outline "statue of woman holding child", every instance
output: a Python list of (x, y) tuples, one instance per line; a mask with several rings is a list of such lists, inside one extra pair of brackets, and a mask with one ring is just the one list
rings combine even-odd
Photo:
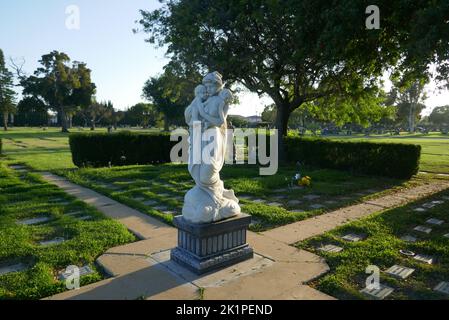
[[(226, 120), (229, 107), (232, 97), (231, 91), (223, 87), (222, 76), (217, 72), (213, 72), (206, 75), (201, 84), (195, 88), (195, 98), (185, 111), (186, 122), (189, 126), (190, 138), (188, 170), (195, 182), (195, 186), (185, 195), (182, 213), (185, 219), (194, 223), (207, 223), (222, 220), (240, 214), (240, 207), (233, 191), (225, 189), (219, 174), (224, 164), (226, 148), (226, 131), (227, 125)], [(202, 139), (193, 140), (194, 130), (201, 130), (200, 134)], [(200, 151), (202, 155), (196, 155), (201, 161), (194, 161), (194, 151)], [(201, 148), (195, 148), (194, 143), (201, 143)]]

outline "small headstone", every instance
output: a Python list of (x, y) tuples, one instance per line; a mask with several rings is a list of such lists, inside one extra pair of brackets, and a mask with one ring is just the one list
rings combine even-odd
[(309, 200), (314, 200), (320, 198), (320, 197), (319, 195), (309, 194), (311, 195), (306, 195), (302, 198)]
[[(88, 275), (94, 273), (94, 271), (87, 265), (80, 268), (79, 269), (79, 275), (81, 276)], [(61, 272), (59, 278), (60, 280), (64, 281), (72, 275), (72, 272)]]
[(329, 244), (322, 246), (318, 248), (318, 250), (326, 252), (337, 253), (342, 251), (343, 249), (343, 248), (332, 244)]
[(351, 233), (342, 237), (342, 239), (351, 242), (356, 242), (361, 241), (365, 239), (365, 237), (364, 235), (360, 235)]
[(359, 291), (371, 298), (378, 300), (382, 300), (386, 298), (388, 296), (395, 290), (383, 284), (379, 284), (379, 289), (373, 288), (372, 289), (366, 288)]
[(157, 204), (157, 201), (153, 200), (146, 200), (148, 201), (144, 201), (143, 204), (148, 206), (152, 206)]
[(64, 238), (58, 237), (57, 238), (50, 240), (42, 241), (38, 243), (42, 246), (45, 246), (56, 245), (64, 242), (65, 240)]
[(325, 201), (325, 203), (330, 205), (335, 204), (338, 202), (334, 200), (327, 200), (329, 201)]
[(286, 199), (289, 197), (285, 195), (276, 195), (278, 196), (274, 196), (274, 198), (280, 200)]
[(428, 264), (433, 264), (434, 260), (432, 256), (421, 254), (416, 254), (413, 258), (418, 261)]
[(266, 200), (262, 199), (253, 199), (255, 200), (251, 201), (257, 204), (262, 204), (266, 203)]
[(445, 281), (441, 282), (432, 290), (449, 295), (449, 282), (443, 282)]
[(38, 217), (36, 218), (27, 219), (23, 220), (20, 220), (19, 223), (23, 225), (32, 225), (47, 222), (51, 220), (51, 218), (49, 217)]
[(23, 169), (27, 169), (27, 167), (22, 165), (13, 165), (9, 166), (11, 169), (18, 170)]
[(442, 220), (437, 219), (433, 218), (429, 218), (431, 219), (426, 220), (426, 223), (434, 225), (441, 225), (445, 222)]
[(441, 200), (435, 200), (433, 201), (432, 202), (432, 203), (437, 205), (442, 204), (445, 202)]
[(281, 203), (277, 202), (271, 202), (266, 205), (277, 207), (281, 207), (283, 205)]
[(302, 203), (302, 201), (294, 199), (295, 200), (291, 200), (287, 202), (287, 205), (292, 206), (298, 205)]
[(427, 209), (419, 207), (420, 208), (416, 208), (412, 211), (419, 212), (423, 212), (427, 211)]
[(169, 209), (165, 206), (156, 206), (152, 208), (158, 211), (165, 211)]
[(415, 253), (413, 251), (401, 249), (401, 250), (398, 251), (403, 255), (410, 257), (416, 256), (415, 255)]
[(273, 190), (273, 192), (278, 193), (282, 192), (286, 192), (289, 190), (286, 188), (280, 188), (282, 189), (277, 189)]
[(444, 235), (443, 236), (443, 237), (448, 238), (449, 238), (449, 233), (448, 233)]
[(402, 266), (396, 265), (394, 265), (385, 271), (386, 273), (390, 275), (401, 279), (405, 279), (411, 275), (415, 270), (415, 269), (410, 268)]
[(432, 231), (432, 229), (424, 226), (418, 226), (413, 229), (413, 230), (428, 234)]
[(312, 204), (311, 203), (310, 208), (315, 209), (319, 209), (324, 208), (324, 206), (320, 204)]
[(132, 197), (133, 200), (138, 201), (143, 201), (147, 198), (140, 196), (136, 196), (138, 197)]
[(166, 215), (171, 215), (175, 216), (176, 214), (176, 212), (171, 210), (165, 210), (161, 212)]
[(25, 264), (21, 263), (18, 263), (18, 264), (3, 266), (4, 267), (0, 267), (0, 276), (10, 273), (15, 272), (19, 272), (24, 270), (27, 268)]
[(404, 236), (400, 238), (403, 240), (409, 242), (416, 242), (417, 240), (417, 238), (413, 236), (409, 235), (404, 235)]

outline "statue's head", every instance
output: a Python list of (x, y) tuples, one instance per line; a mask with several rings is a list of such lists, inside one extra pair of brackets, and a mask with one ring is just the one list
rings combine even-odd
[(208, 74), (204, 77), (202, 82), (204, 86), (206, 86), (208, 96), (212, 96), (219, 92), (223, 87), (222, 75), (216, 71)]

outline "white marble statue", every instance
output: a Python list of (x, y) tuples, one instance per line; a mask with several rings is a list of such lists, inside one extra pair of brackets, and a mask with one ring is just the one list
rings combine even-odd
[[(225, 189), (219, 174), (224, 164), (226, 145), (226, 131), (227, 125), (226, 121), (229, 105), (232, 98), (231, 92), (223, 87), (222, 77), (217, 71), (206, 75), (203, 80), (203, 84), (195, 87), (195, 98), (185, 111), (185, 118), (190, 130), (189, 162), (188, 169), (196, 185), (185, 195), (182, 213), (185, 219), (194, 223), (207, 223), (222, 220), (240, 214), (240, 207), (233, 191)], [(201, 122), (201, 135), (206, 132), (208, 136), (213, 136), (213, 139), (206, 141), (202, 140), (193, 141), (193, 124)], [(193, 162), (193, 150), (201, 150), (202, 155), (204, 149), (210, 150), (211, 145), (214, 146), (211, 158)], [(194, 148), (194, 143), (201, 143), (201, 148)]]

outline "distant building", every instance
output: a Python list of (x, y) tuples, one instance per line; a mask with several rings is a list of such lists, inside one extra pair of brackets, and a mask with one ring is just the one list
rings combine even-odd
[(248, 121), (248, 122), (252, 124), (256, 124), (262, 122), (262, 117), (260, 116), (255, 115), (253, 116), (249, 116), (244, 118)]

